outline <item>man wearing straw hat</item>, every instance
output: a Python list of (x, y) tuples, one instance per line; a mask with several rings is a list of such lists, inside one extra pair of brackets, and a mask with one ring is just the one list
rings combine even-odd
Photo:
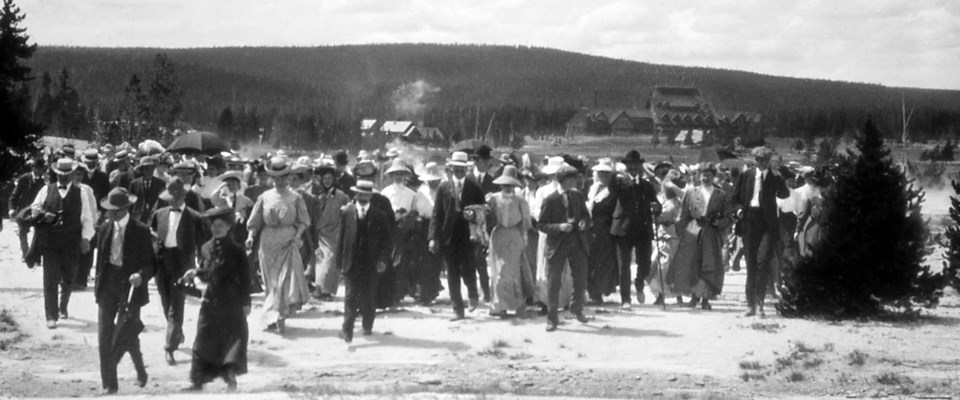
[(166, 362), (170, 365), (177, 365), (173, 354), (184, 341), (183, 327), (183, 315), (185, 296), (183, 292), (175, 288), (176, 281), (188, 270), (195, 268), (198, 244), (206, 243), (207, 235), (200, 214), (196, 211), (185, 205), (187, 190), (183, 182), (178, 178), (173, 178), (167, 185), (166, 190), (158, 196), (170, 205), (158, 209), (151, 218), (150, 227), (156, 238), (154, 247), (159, 261), (156, 278), (157, 289), (160, 295), (163, 314), (167, 322), (164, 350)]
[(476, 308), (479, 302), (479, 296), (477, 290), (476, 274), (474, 270), (476, 252), (470, 240), (469, 224), (464, 215), (464, 211), (468, 206), (485, 204), (484, 192), (477, 182), (467, 176), (468, 155), (463, 152), (454, 152), (447, 163), (452, 173), (450, 180), (443, 182), (438, 190), (434, 203), (433, 214), (428, 235), (430, 252), (442, 254), (447, 267), (448, 287), (455, 314), (454, 320), (465, 319), (465, 309), (461, 292), (461, 278), (467, 286), (471, 308)]
[[(57, 182), (51, 183), (40, 190), (31, 206), (35, 214), (43, 216), (41, 223), (35, 227), (35, 243), (43, 260), (44, 278), (44, 304), (48, 329), (56, 329), (58, 318), (67, 318), (69, 301), (80, 255), (90, 251), (90, 241), (94, 235), (94, 223), (93, 204), (89, 204), (89, 198), (83, 195), (80, 188), (72, 183), (72, 176), (78, 167), (75, 161), (68, 158), (62, 158), (50, 167), (56, 175)], [(56, 301), (60, 284), (60, 303)]]
[(148, 223), (156, 206), (159, 195), (165, 190), (165, 182), (154, 176), (156, 165), (156, 159), (152, 156), (146, 156), (142, 158), (140, 163), (135, 169), (140, 176), (132, 182), (129, 188), (129, 192), (138, 197), (137, 203), (131, 208), (130, 212), (134, 219), (144, 223)]
[(118, 312), (126, 308), (128, 321), (139, 320), (140, 308), (150, 302), (146, 283), (153, 277), (157, 260), (153, 249), (151, 232), (147, 226), (131, 217), (128, 210), (137, 201), (136, 196), (130, 195), (125, 188), (119, 187), (113, 189), (100, 203), (107, 213), (107, 221), (97, 229), (97, 268), (95, 284), (95, 298), (99, 307), (98, 318), (98, 341), (101, 377), (105, 394), (115, 394), (118, 390), (117, 365), (125, 350), (129, 352), (137, 374), (137, 386), (144, 387), (148, 380), (137, 336), (128, 338), (125, 349), (114, 349), (114, 331), (117, 327), (115, 323)]

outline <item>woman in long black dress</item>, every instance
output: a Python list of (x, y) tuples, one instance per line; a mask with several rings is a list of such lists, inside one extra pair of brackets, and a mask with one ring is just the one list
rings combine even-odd
[(203, 215), (210, 221), (210, 230), (214, 237), (201, 248), (202, 262), (201, 267), (188, 271), (183, 278), (192, 281), (195, 276), (206, 283), (199, 313), (197, 333), (194, 344), (190, 378), (192, 385), (187, 390), (201, 390), (203, 385), (219, 377), (227, 383), (229, 390), (235, 390), (237, 385), (236, 376), (247, 373), (247, 358), (248, 328), (246, 318), (250, 312), (250, 285), (248, 260), (244, 249), (228, 235), (236, 218), (232, 208), (222, 208), (209, 211)]
[(603, 296), (614, 293), (618, 284), (618, 267), (614, 245), (610, 230), (616, 205), (616, 197), (609, 192), (609, 184), (615, 172), (615, 167), (611, 159), (601, 159), (593, 169), (595, 176), (594, 182), (588, 193), (588, 202), (587, 207), (590, 211), (593, 222), (590, 232), (592, 238), (588, 263), (588, 281), (587, 290), (590, 300), (594, 303), (599, 305), (603, 304)]

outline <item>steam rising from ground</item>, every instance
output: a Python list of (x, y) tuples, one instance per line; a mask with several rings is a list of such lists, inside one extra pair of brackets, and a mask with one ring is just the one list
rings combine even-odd
[(421, 79), (414, 82), (410, 82), (402, 84), (392, 93), (391, 100), (393, 103), (398, 117), (413, 119), (421, 119), (428, 101), (441, 91), (439, 88)]

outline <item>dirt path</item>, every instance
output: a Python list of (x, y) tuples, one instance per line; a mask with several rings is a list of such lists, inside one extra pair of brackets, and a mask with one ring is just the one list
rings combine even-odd
[[(240, 391), (272, 398), (335, 395), (397, 395), (427, 392), (447, 396), (462, 394), (469, 398), (527, 395), (636, 398), (859, 397), (905, 396), (939, 398), (960, 392), (960, 305), (954, 293), (922, 323), (830, 323), (769, 317), (765, 319), (741, 318), (744, 274), (729, 273), (724, 296), (711, 313), (668, 306), (667, 312), (647, 304), (622, 313), (615, 305), (589, 308), (587, 314), (594, 319), (585, 326), (567, 318), (556, 333), (546, 333), (544, 319), (504, 320), (490, 318), (483, 307), (462, 322), (448, 322), (453, 313), (445, 302), (429, 308), (406, 304), (402, 312), (378, 314), (374, 336), (358, 336), (350, 347), (335, 336), (341, 321), (340, 303), (314, 303), (289, 322), (285, 338), (260, 330), (251, 316), (250, 373), (240, 377)], [(0, 397), (85, 397), (100, 394), (96, 347), (96, 308), (91, 290), (75, 293), (71, 302), (71, 318), (54, 331), (45, 329), (42, 313), (41, 269), (28, 270), (20, 262), (13, 226), (0, 233), (0, 307), (16, 320), (23, 337), (5, 328), (0, 317)], [(169, 395), (188, 385), (189, 346), (195, 331), (198, 302), (188, 301), (185, 326), (188, 347), (176, 354), (181, 363), (172, 367), (163, 362), (162, 342), (164, 325), (155, 289), (151, 289), (151, 303), (142, 310), (146, 331), (140, 336), (151, 381), (145, 389), (135, 388), (133, 367), (125, 358), (120, 367), (120, 394)], [(223, 393), (224, 385), (215, 382), (207, 387), (207, 393)]]

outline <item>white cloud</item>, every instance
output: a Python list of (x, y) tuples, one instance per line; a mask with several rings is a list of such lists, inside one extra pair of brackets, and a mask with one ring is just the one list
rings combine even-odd
[(277, 0), (22, 0), (18, 3), (27, 15), (27, 31), (37, 43), (88, 46), (196, 47), (289, 45), (302, 46), (391, 42), (477, 43), (542, 46), (639, 61), (747, 70), (770, 74), (881, 83), (888, 85), (960, 89), (960, 24), (960, 2), (936, 0), (855, 0), (851, 1), (729, 0), (704, 2), (692, 0), (650, 1), (491, 0), (487, 2), (410, 0), (403, 2), (364, 0)]

